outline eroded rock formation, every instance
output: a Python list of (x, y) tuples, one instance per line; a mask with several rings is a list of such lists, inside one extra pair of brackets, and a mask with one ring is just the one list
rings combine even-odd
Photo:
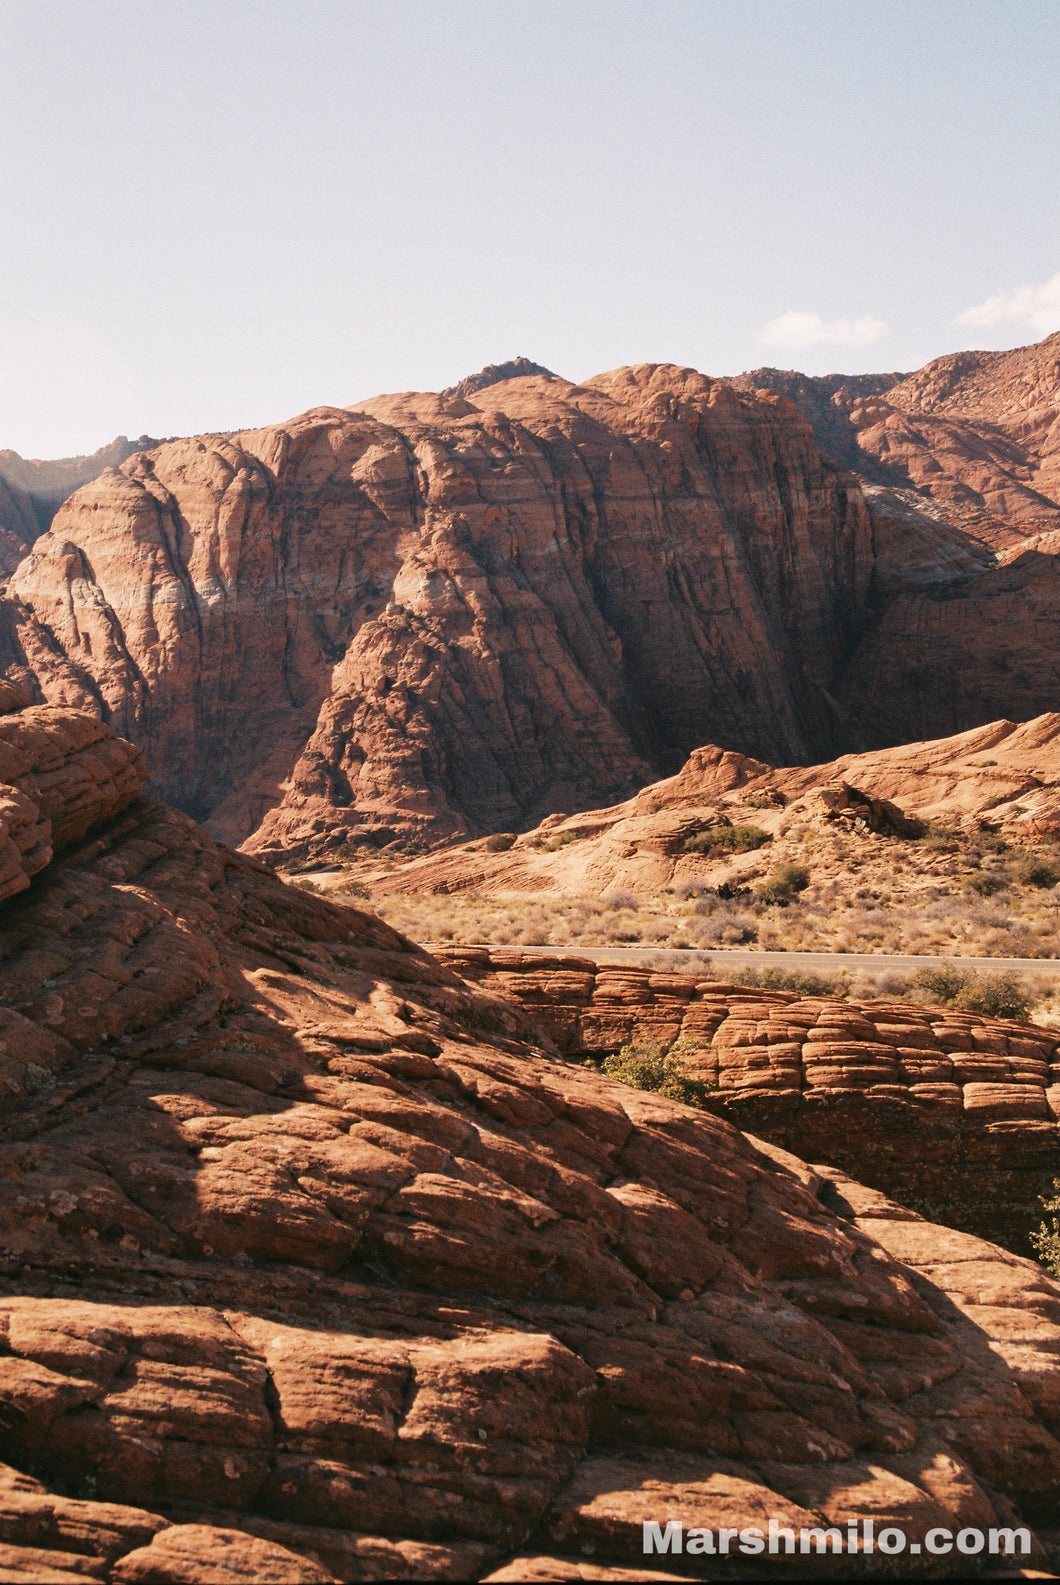
[[(1032, 1263), (919, 1220), (710, 1116), (612, 1084), (549, 1053), (519, 1009), (467, 983), (371, 917), (294, 891), (178, 814), (130, 793), (125, 809), (59, 852), (24, 892), (0, 904), (5, 1112), (0, 1121), (0, 1455), (0, 1567), (22, 1579), (204, 1582), (576, 1576), (585, 1564), (642, 1575), (641, 1519), (679, 1511), (690, 1525), (816, 1525), (869, 1513), (921, 1540), (928, 1527), (1009, 1524), (1052, 1513), (1059, 1485), (1056, 1288)], [(965, 1577), (980, 1561), (931, 1564)]]
[(915, 489), (942, 507), (948, 519), (1000, 548), (1060, 530), (1060, 336), (1059, 332), (1036, 344), (1007, 351), (967, 351), (940, 357), (913, 374), (815, 378), (788, 371), (761, 368), (732, 382), (741, 389), (774, 388), (790, 398), (809, 416), (822, 449), (875, 483)]
[(717, 869), (693, 842), (704, 830), (750, 822), (772, 837), (781, 837), (797, 823), (819, 826), (830, 820), (890, 835), (907, 834), (919, 822), (1003, 833), (1015, 842), (1056, 835), (1060, 826), (1060, 716), (1052, 713), (1021, 724), (998, 720), (954, 737), (842, 758), (820, 766), (776, 768), (709, 744), (695, 751), (677, 775), (649, 785), (624, 803), (567, 817), (551, 817), (528, 833), (508, 833), (508, 847), (479, 840), (366, 873), (375, 892), (541, 892), (598, 895), (614, 888), (646, 893), (704, 880)]
[(900, 1002), (855, 1002), (721, 984), (692, 975), (606, 965), (575, 957), (540, 957), (508, 949), (438, 948), (438, 956), (474, 983), (499, 992), (522, 1007), (563, 1053), (577, 1060), (610, 1054), (629, 1044), (686, 1042), (680, 1065), (713, 1088), (703, 1102), (714, 1114), (809, 1159), (838, 1167), (936, 1221), (977, 1234), (1029, 1255), (1028, 1233), (1041, 1223), (1040, 1199), (1060, 1174), (1060, 1034), (1028, 1023)]
[(677, 768), (696, 746), (709, 742), (774, 762), (807, 763), (845, 749), (952, 733), (1004, 714), (1027, 718), (1055, 703), (1056, 557), (1041, 551), (995, 567), (985, 544), (916, 492), (878, 491), (868, 502), (857, 480), (820, 454), (807, 420), (790, 401), (664, 364), (614, 371), (579, 386), (520, 362), (489, 370), (447, 393), (379, 397), (358, 411), (324, 408), (258, 432), (173, 442), (131, 458), (77, 492), (18, 568), (0, 607), (0, 660), (37, 698), (90, 710), (144, 748), (156, 792), (263, 855), (332, 853), (349, 839), (427, 844), (533, 824), (549, 813), (601, 805)]

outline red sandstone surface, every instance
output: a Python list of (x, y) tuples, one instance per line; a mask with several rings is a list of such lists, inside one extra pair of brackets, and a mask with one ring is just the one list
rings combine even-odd
[(322, 408), (259, 432), (175, 441), (130, 458), (72, 496), (14, 574), (0, 608), (0, 660), (38, 699), (92, 711), (144, 749), (154, 789), (225, 836), (267, 854), (326, 854), (353, 836), (383, 843), (398, 835), (424, 846), (536, 822), (549, 813), (612, 802), (676, 768), (704, 742), (775, 762), (809, 762), (846, 750), (950, 734), (1004, 715), (1028, 719), (1056, 702), (1057, 560), (1045, 547), (995, 567), (981, 538), (946, 520), (946, 509), (911, 490), (869, 490), (819, 452), (808, 421), (791, 401), (664, 364), (613, 371), (579, 386), (520, 362), (486, 372), (450, 392), (381, 397), (356, 410)]
[(1036, 344), (1007, 351), (967, 351), (945, 356), (906, 376), (809, 377), (788, 371), (761, 369), (732, 382), (742, 389), (775, 388), (794, 400), (811, 418), (822, 448), (876, 483), (912, 487), (939, 505), (950, 519), (996, 547), (1017, 546), (1031, 537), (1060, 530), (1060, 336), (1059, 332)]
[[(1057, 1402), (1060, 1290), (1032, 1262), (939, 1226), (706, 1114), (614, 1084), (549, 1052), (524, 1011), (464, 981), (375, 919), (297, 892), (129, 785), (100, 797), (91, 829), (49, 807), (68, 844), (0, 907), (4, 1114), (0, 1120), (0, 1565), (11, 1578), (231, 1585), (238, 1581), (642, 1577), (641, 1519), (677, 1510), (690, 1525), (815, 1524), (869, 1514), (920, 1539), (930, 1526), (984, 1526), (1052, 1515), (1060, 1482)], [(78, 717), (24, 709), (3, 717), (28, 766), (10, 784), (42, 812), (41, 735), (53, 734), (60, 776), (83, 788)], [(950, 1575), (992, 1568), (964, 1558), (931, 1566)], [(836, 1574), (827, 1557), (803, 1571)]]
[(682, 1068), (713, 1088), (703, 1101), (712, 1113), (814, 1161), (841, 1168), (932, 1219), (995, 1241), (1023, 1255), (1032, 1253), (1027, 1234), (1041, 1224), (1039, 1201), (1060, 1174), (1060, 1033), (1027, 1023), (896, 1001), (859, 1002), (720, 984), (692, 975), (594, 963), (574, 956), (525, 955), (514, 949), (444, 947), (436, 955), (466, 978), (517, 1002), (564, 1054), (576, 1060), (612, 1054), (625, 1045), (683, 1042)]

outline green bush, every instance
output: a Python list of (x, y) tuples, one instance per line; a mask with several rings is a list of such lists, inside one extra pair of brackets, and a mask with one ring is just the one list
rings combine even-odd
[(939, 1002), (945, 1005), (952, 1004), (965, 986), (968, 976), (963, 972), (942, 961), (938, 966), (928, 966), (918, 969), (913, 977), (914, 985), (928, 992)]
[(513, 847), (516, 839), (513, 834), (503, 833), (495, 833), (487, 837), (483, 845), (485, 851), (495, 853), (507, 851)]
[(702, 1107), (706, 1098), (717, 1086), (707, 1082), (690, 1078), (682, 1071), (680, 1057), (694, 1049), (690, 1041), (680, 1039), (669, 1045), (661, 1042), (630, 1043), (603, 1060), (603, 1072), (613, 1079), (630, 1087), (656, 1093), (691, 1106)]
[(973, 975), (954, 1001), (954, 1005), (960, 1009), (988, 1016), (1025, 1020), (1030, 1016), (1031, 998), (1013, 973)]
[(937, 967), (925, 967), (917, 970), (912, 982), (941, 1004), (986, 1016), (1027, 1019), (1033, 1001), (1017, 977), (1012, 973), (972, 975), (941, 962)]
[(769, 875), (756, 889), (757, 897), (768, 903), (785, 903), (808, 887), (810, 880), (810, 873), (807, 866), (795, 863), (786, 862), (777, 865)]
[(704, 853), (716, 849), (731, 852), (753, 851), (771, 840), (770, 834), (757, 826), (749, 825), (739, 825), (727, 826), (719, 825), (702, 829), (685, 838), (683, 848), (685, 852)]
[(1024, 854), (1017, 867), (1017, 878), (1022, 884), (1041, 889), (1049, 888), (1060, 882), (1060, 865), (1032, 854)]
[(1038, 1259), (1054, 1278), (1060, 1279), (1060, 1220), (1057, 1215), (1060, 1211), (1060, 1178), (1053, 1179), (1053, 1196), (1042, 1196), (1039, 1202), (1043, 1211), (1053, 1214), (1048, 1220), (1043, 1220), (1038, 1229), (1029, 1235), (1032, 1247), (1036, 1250)]
[(964, 889), (984, 897), (988, 897), (993, 895), (1004, 888), (1006, 884), (1005, 876), (990, 871), (976, 870), (967, 875), (962, 884)]
[(793, 991), (805, 996), (826, 996), (844, 1000), (849, 994), (849, 984), (845, 981), (805, 972), (783, 970), (772, 965), (760, 969), (751, 967), (740, 968), (732, 973), (731, 978), (733, 983), (766, 989)]

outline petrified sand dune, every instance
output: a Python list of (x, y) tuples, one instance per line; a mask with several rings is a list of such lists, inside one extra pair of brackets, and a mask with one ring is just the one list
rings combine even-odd
[(703, 875), (706, 860), (686, 847), (689, 838), (715, 824), (736, 824), (749, 819), (769, 834), (782, 834), (796, 819), (826, 821), (859, 794), (891, 807), (891, 825), (900, 832), (909, 818), (1006, 832), (1016, 840), (1055, 832), (1060, 824), (1060, 716), (1053, 712), (1023, 723), (997, 721), (949, 738), (845, 757), (820, 766), (779, 768), (709, 745), (694, 751), (677, 775), (650, 785), (622, 804), (546, 820), (540, 827), (513, 838), (508, 851), (493, 852), (481, 841), (461, 845), (370, 874), (375, 891), (541, 891), (594, 894), (613, 888), (650, 893)]
[[(0, 1455), (0, 1566), (17, 1577), (133, 1582), (513, 1577), (641, 1567), (641, 1519), (679, 1511), (690, 1525), (816, 1525), (867, 1513), (920, 1539), (929, 1527), (1004, 1524), (1051, 1512), (1060, 1482), (1056, 1419), (1057, 1288), (1032, 1263), (928, 1224), (713, 1117), (614, 1085), (547, 1052), (524, 1012), (462, 980), (373, 918), (288, 889), (258, 864), (215, 845), (190, 819), (130, 794), (127, 806), (58, 854), (0, 913), (6, 1110), (0, 1122)], [(931, 1564), (964, 1577), (979, 1559)]]
[(40, 699), (94, 712), (145, 750), (155, 792), (262, 855), (332, 853), (348, 840), (438, 842), (534, 824), (549, 813), (610, 802), (675, 769), (707, 741), (774, 762), (803, 763), (850, 750), (965, 730), (1004, 713), (1030, 718), (1056, 699), (1057, 561), (1047, 534), (1004, 565), (944, 507), (909, 488), (870, 490), (819, 451), (807, 419), (790, 400), (668, 365), (639, 365), (575, 385), (524, 361), (486, 371), (448, 392), (381, 396), (356, 410), (321, 408), (262, 431), (177, 441), (135, 455), (72, 496), (14, 573), (0, 607), (0, 661)]
[(937, 1221), (998, 1242), (1020, 1254), (1029, 1254), (1028, 1233), (1041, 1223), (1039, 1202), (1060, 1174), (1060, 1034), (1028, 1023), (900, 1002), (862, 1003), (714, 983), (693, 975), (605, 965), (572, 956), (543, 957), (506, 949), (440, 948), (437, 956), (475, 984), (494, 990), (522, 1006), (563, 1053), (576, 1060), (607, 1055), (627, 1044), (686, 1042), (682, 1067), (713, 1087), (703, 1102), (715, 1114), (802, 1156), (838, 1167)]

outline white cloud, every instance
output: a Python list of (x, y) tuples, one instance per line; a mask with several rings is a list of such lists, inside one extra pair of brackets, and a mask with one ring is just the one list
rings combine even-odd
[(978, 328), (991, 327), (1007, 323), (1022, 324), (1038, 335), (1045, 336), (1060, 328), (1060, 271), (1038, 286), (1022, 285), (1007, 291), (999, 291), (980, 304), (957, 315), (957, 323)]
[(8, 446), (25, 456), (54, 457), (92, 451), (121, 432), (138, 434), (139, 383), (131, 368), (109, 343), (87, 326), (68, 319), (35, 316), (10, 305), (0, 304), (0, 450)]
[(818, 345), (865, 346), (877, 341), (889, 334), (889, 326), (882, 320), (866, 315), (850, 319), (841, 318), (830, 321), (823, 320), (820, 315), (811, 312), (789, 311), (769, 321), (759, 331), (757, 340), (765, 344), (791, 350), (799, 350)]

